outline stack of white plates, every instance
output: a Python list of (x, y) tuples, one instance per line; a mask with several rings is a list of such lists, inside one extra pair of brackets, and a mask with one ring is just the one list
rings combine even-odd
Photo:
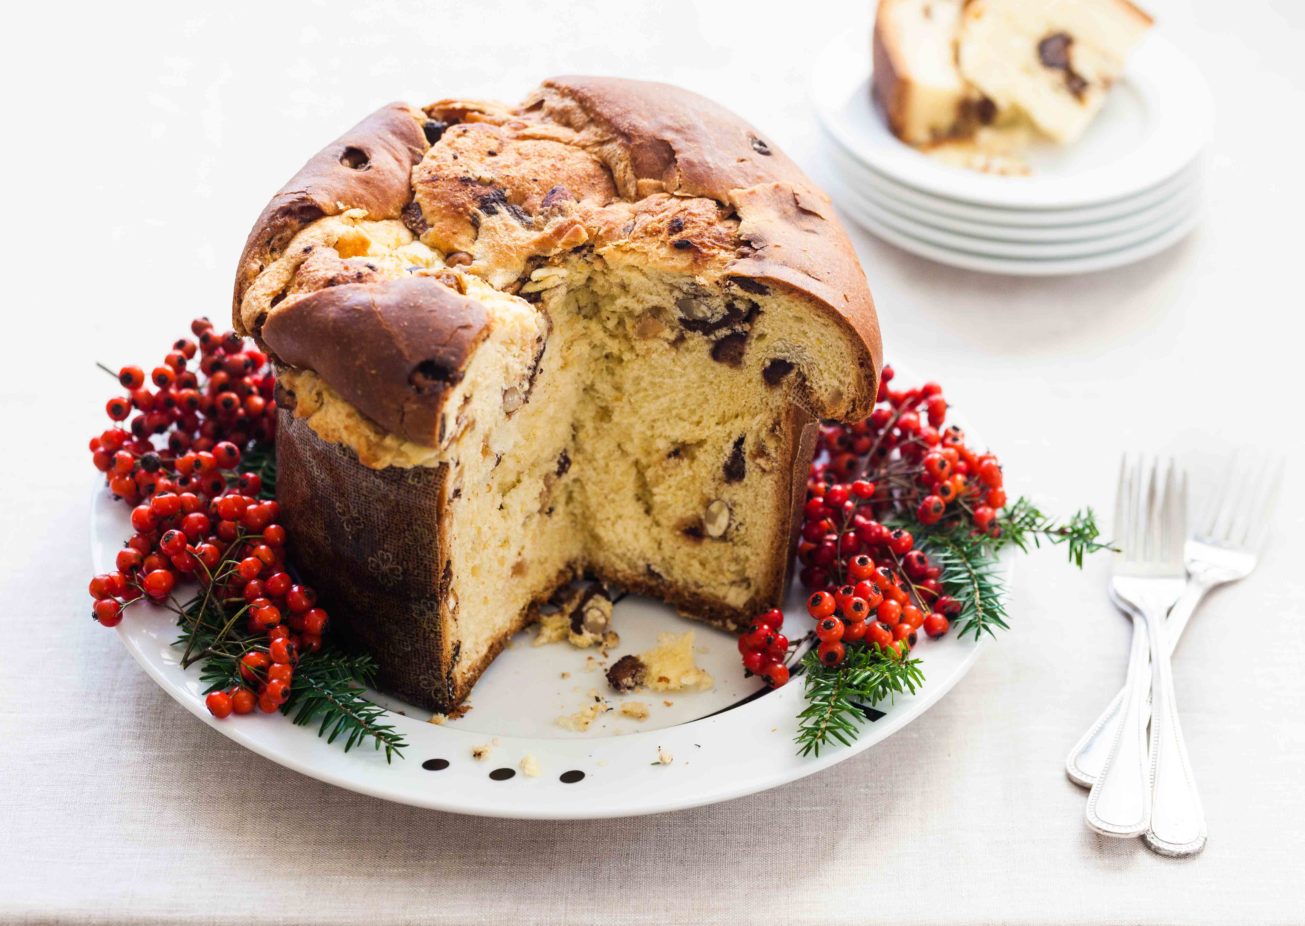
[(1101, 270), (1134, 262), (1175, 244), (1197, 224), (1201, 205), (1203, 152), (1212, 132), (1213, 106), (1198, 68), (1171, 44), (1153, 34), (1136, 50), (1122, 79), (1115, 85), (1101, 113), (1078, 142), (1066, 148), (1038, 142), (1029, 153), (1030, 176), (994, 176), (943, 164), (894, 138), (871, 97), (869, 42), (847, 37), (835, 42), (820, 58), (811, 79), (811, 96), (826, 140), (834, 199), (843, 210), (876, 235), (908, 251), (947, 264), (980, 271), (1020, 275), (1053, 275)]

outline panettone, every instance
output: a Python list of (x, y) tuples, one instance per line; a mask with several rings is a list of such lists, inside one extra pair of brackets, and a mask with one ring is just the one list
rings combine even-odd
[(328, 600), (340, 629), (378, 659), (381, 686), (425, 707), (447, 710), (460, 701), (503, 645), (564, 583), (582, 575), (663, 599), (688, 615), (733, 630), (783, 597), (818, 419), (862, 417), (872, 406), (882, 354), (874, 307), (861, 269), (827, 199), (768, 138), (706, 99), (666, 85), (589, 76), (548, 80), (519, 106), (448, 99), (419, 110), (399, 103), (382, 108), (317, 154), (269, 203), (250, 233), (236, 276), (235, 326), (268, 348), (279, 368), (278, 495), (300, 567)]

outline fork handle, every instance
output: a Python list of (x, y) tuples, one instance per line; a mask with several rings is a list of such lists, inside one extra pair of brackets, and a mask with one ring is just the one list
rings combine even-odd
[(1151, 786), (1147, 756), (1147, 727), (1146, 704), (1150, 683), (1148, 635), (1143, 618), (1129, 609), (1133, 622), (1133, 633), (1128, 665), (1128, 672), (1119, 715), (1101, 772), (1092, 787), (1085, 810), (1085, 820), (1090, 828), (1103, 835), (1121, 838), (1136, 837), (1147, 831), (1151, 816)]
[(1151, 824), (1145, 835), (1146, 845), (1157, 853), (1169, 856), (1196, 855), (1206, 843), (1206, 824), (1180, 725), (1174, 694), (1170, 650), (1163, 613), (1149, 611), (1146, 615), (1152, 658), (1152, 711), (1150, 751), (1151, 755), (1152, 805)]
[[(1066, 772), (1070, 780), (1086, 788), (1091, 788), (1098, 778), (1117, 734), (1127, 690), (1126, 684), (1070, 751), (1066, 760)], [(1191, 617), (1206, 594), (1214, 586), (1193, 576), (1188, 582), (1182, 595), (1170, 610), (1166, 625), (1169, 650), (1173, 652)], [(1150, 710), (1149, 703), (1143, 708), (1148, 719)]]

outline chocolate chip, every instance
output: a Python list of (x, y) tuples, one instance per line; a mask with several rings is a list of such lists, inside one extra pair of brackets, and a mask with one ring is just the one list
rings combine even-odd
[(569, 189), (561, 185), (556, 185), (549, 189), (541, 202), (540, 208), (545, 211), (553, 208), (562, 203), (575, 201), (575, 198)]
[(776, 386), (795, 368), (793, 363), (781, 358), (776, 358), (767, 363), (762, 372), (763, 378), (768, 386)]
[(1058, 32), (1047, 36), (1039, 42), (1038, 51), (1041, 63), (1046, 67), (1056, 69), (1066, 69), (1070, 67), (1069, 48), (1073, 40), (1069, 35), (1063, 32)]
[(431, 119), (424, 122), (423, 127), (423, 132), (429, 145), (433, 145), (437, 143), (448, 126), (446, 122)]
[(445, 260), (445, 264), (450, 267), (464, 266), (473, 263), (473, 259), (472, 255), (464, 251), (455, 251), (446, 255)]
[(409, 375), (409, 385), (419, 394), (424, 395), (440, 391), (447, 386), (455, 384), (461, 380), (462, 376), (460, 372), (435, 359), (427, 359), (418, 364)]
[(746, 347), (747, 337), (746, 333), (739, 332), (726, 335), (713, 343), (711, 350), (711, 356), (713, 360), (731, 366), (737, 367), (741, 365)]
[(562, 450), (558, 457), (555, 471), (557, 476), (563, 476), (571, 468), (571, 459), (566, 450)]
[(693, 243), (686, 239), (678, 239), (672, 242), (673, 247), (677, 250), (689, 250), (695, 247)]
[(1073, 43), (1073, 37), (1063, 32), (1057, 32), (1044, 37), (1038, 44), (1038, 53), (1040, 61), (1045, 67), (1063, 71), (1066, 87), (1076, 98), (1081, 100), (1090, 83), (1073, 69), (1070, 57), (1070, 49)]
[(680, 528), (680, 533), (687, 538), (694, 540), (701, 540), (705, 537), (703, 527), (700, 521), (691, 521)]
[(626, 692), (636, 690), (644, 681), (647, 674), (647, 667), (636, 655), (625, 655), (613, 664), (606, 674), (607, 679), (611, 687), (618, 692)]
[(368, 169), (370, 162), (369, 156), (362, 150), (356, 147), (350, 146), (344, 149), (339, 158), (339, 163), (351, 169), (360, 171)]
[(675, 216), (670, 221), (668, 225), (668, 231), (672, 234), (679, 234), (683, 229), (685, 224), (683, 218), (679, 216)]
[(477, 200), (478, 209), (487, 216), (497, 215), (500, 210), (506, 211), (520, 224), (524, 226), (530, 226), (532, 222), (531, 218), (521, 207), (509, 202), (503, 189), (495, 187), (491, 191), (480, 196)]
[(737, 276), (730, 278), (730, 282), (747, 292), (752, 294), (765, 295), (769, 293), (768, 287), (758, 281), (748, 277)]
[(750, 136), (750, 144), (754, 151), (763, 156), (771, 156), (772, 153), (767, 144), (761, 139), (755, 136)]
[(740, 436), (735, 440), (730, 454), (723, 466), (723, 472), (726, 482), (733, 483), (742, 481), (746, 475), (746, 460), (744, 450), (745, 436)]
[(425, 233), (429, 228), (419, 203), (414, 200), (403, 207), (401, 214), (404, 225), (411, 231), (414, 236), (419, 237)]

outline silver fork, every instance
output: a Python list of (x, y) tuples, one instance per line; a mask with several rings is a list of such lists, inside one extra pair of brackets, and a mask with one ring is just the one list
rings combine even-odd
[[(1175, 703), (1165, 617), (1183, 593), (1188, 578), (1182, 556), (1186, 531), (1186, 480), (1171, 461), (1163, 478), (1155, 462), (1144, 473), (1140, 466), (1123, 466), (1117, 503), (1120, 551), (1115, 560), (1110, 592), (1134, 621), (1134, 640), (1130, 652), (1124, 720), (1087, 804), (1086, 817), (1089, 827), (1108, 836), (1130, 837), (1147, 833), (1148, 845), (1163, 854), (1184, 855), (1199, 852), (1205, 841), (1204, 816), (1188, 760)], [(1151, 694), (1150, 741), (1146, 741), (1146, 688)], [(1145, 632), (1145, 645), (1138, 637)]]
[[(1281, 458), (1267, 456), (1259, 466), (1247, 466), (1234, 454), (1223, 479), (1200, 516), (1196, 529), (1185, 544), (1185, 561), (1189, 576), (1185, 591), (1168, 614), (1167, 629), (1171, 654), (1200, 602), (1211, 589), (1244, 578), (1253, 571), (1266, 538), (1273, 508), (1285, 467)], [(1066, 757), (1066, 773), (1073, 782), (1090, 789), (1098, 778), (1117, 734), (1127, 689), (1123, 687)], [(1122, 524), (1118, 511), (1115, 524)], [(1149, 705), (1143, 710), (1149, 718)]]

